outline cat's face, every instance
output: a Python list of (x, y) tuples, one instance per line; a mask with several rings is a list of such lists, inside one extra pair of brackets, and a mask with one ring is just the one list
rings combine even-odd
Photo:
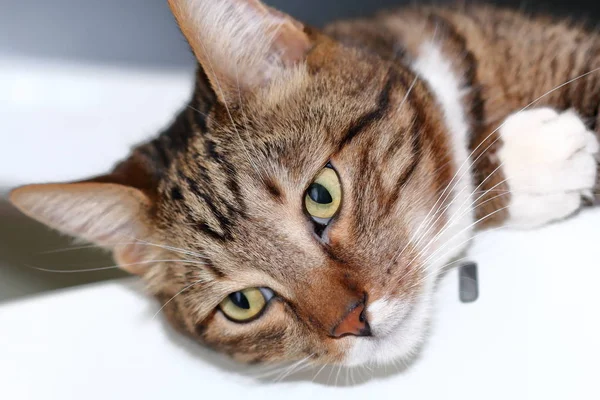
[[(425, 333), (435, 275), (454, 253), (443, 248), (451, 193), (442, 196), (455, 171), (440, 116), (426, 87), (410, 72), (376, 57), (344, 46), (320, 34), (306, 31), (296, 22), (253, 1), (171, 1), (174, 12), (202, 67), (193, 100), (163, 137), (141, 147), (111, 175), (85, 183), (29, 187), (17, 190), (12, 199), (25, 211), (52, 226), (111, 248), (121, 266), (143, 277), (162, 302), (166, 315), (177, 327), (216, 349), (248, 362), (308, 359), (313, 361), (354, 365), (372, 361), (385, 362), (408, 355), (419, 345)], [(209, 22), (221, 27), (219, 39), (213, 34)], [(263, 43), (268, 32), (271, 42)]]

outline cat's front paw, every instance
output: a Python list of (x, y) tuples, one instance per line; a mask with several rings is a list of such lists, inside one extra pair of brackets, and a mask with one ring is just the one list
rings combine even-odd
[(503, 144), (498, 154), (511, 194), (511, 198), (508, 208), (510, 216), (509, 225), (519, 227), (533, 227), (564, 218), (580, 208), (583, 196), (591, 196), (595, 181), (597, 168), (595, 156), (599, 148), (598, 142), (593, 133), (589, 131), (579, 116), (571, 111), (559, 113), (549, 108), (538, 108), (510, 115), (500, 129), (500, 133)]

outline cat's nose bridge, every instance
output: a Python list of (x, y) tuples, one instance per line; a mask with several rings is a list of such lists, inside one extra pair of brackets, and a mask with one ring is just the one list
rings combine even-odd
[(308, 286), (301, 289), (304, 294), (303, 311), (309, 323), (323, 334), (331, 337), (338, 338), (349, 335), (362, 336), (367, 336), (371, 334), (365, 311), (367, 305), (368, 295), (357, 282), (344, 272), (341, 276), (329, 270), (322, 273), (316, 273)]

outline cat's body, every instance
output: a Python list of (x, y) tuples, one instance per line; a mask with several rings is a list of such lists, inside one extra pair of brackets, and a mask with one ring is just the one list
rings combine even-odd
[[(580, 208), (582, 196), (595, 189), (597, 142), (575, 113), (562, 112), (573, 107), (591, 129), (597, 127), (600, 85), (599, 37), (575, 26), (486, 7), (467, 9), (415, 8), (380, 15), (371, 19), (335, 23), (318, 32), (253, 0), (172, 0), (170, 5), (201, 66), (191, 103), (160, 137), (140, 147), (111, 174), (84, 183), (27, 187), (14, 192), (12, 200), (25, 211), (52, 226), (110, 248), (121, 266), (143, 277), (162, 302), (168, 318), (183, 331), (205, 343), (242, 360), (256, 362), (304, 359), (353, 365), (368, 362), (388, 362), (412, 354), (425, 335), (435, 278), (440, 270), (465, 249), (476, 228), (491, 225), (536, 226), (568, 216)], [(331, 216), (323, 207), (336, 204)], [(252, 316), (254, 298), (260, 306)]]
[[(427, 52), (439, 51), (443, 62), (447, 62), (460, 88), (461, 110), (468, 123), (467, 149), (473, 152), (475, 184), (479, 185), (499, 164), (495, 154), (501, 143), (499, 130), (508, 116), (523, 109), (549, 107), (558, 110), (574, 109), (592, 131), (599, 124), (600, 90), (600, 36), (585, 29), (582, 24), (543, 16), (535, 17), (510, 10), (484, 6), (464, 7), (418, 7), (383, 13), (372, 19), (333, 23), (324, 30), (344, 42), (373, 49), (386, 58), (397, 58), (410, 65), (428, 57), (435, 75), (440, 68)], [(477, 209), (477, 216), (482, 217), (509, 204), (509, 196), (491, 199), (496, 194), (482, 196), (480, 202), (488, 202)], [(489, 189), (508, 190), (501, 171), (485, 181), (480, 188), (482, 192)], [(509, 214), (507, 209), (489, 217), (483, 225), (500, 224)], [(445, 90), (442, 84), (432, 85), (433, 90)]]

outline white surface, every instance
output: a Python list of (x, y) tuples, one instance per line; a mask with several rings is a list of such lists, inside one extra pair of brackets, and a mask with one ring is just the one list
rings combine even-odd
[[(356, 386), (337, 387), (325, 384), (329, 372), (322, 372), (318, 383), (309, 382), (316, 370), (304, 375), (308, 380), (261, 384), (245, 376), (220, 369), (209, 360), (215, 356), (170, 331), (160, 317), (152, 318), (158, 306), (126, 282), (101, 284), (0, 306), (0, 370), (2, 399), (125, 399), (232, 398), (255, 399), (276, 398), (282, 394), (291, 399), (321, 398), (342, 395), (346, 398), (473, 399), (599, 399), (600, 393), (597, 385), (600, 327), (598, 315), (600, 270), (596, 264), (600, 211), (586, 213), (568, 222), (554, 225), (536, 232), (493, 232), (481, 236), (472, 252), (480, 267), (481, 298), (471, 305), (458, 302), (457, 274), (455, 270), (443, 279), (438, 295), (437, 310), (431, 337), (419, 360), (406, 371)], [(338, 374), (335, 370), (329, 381), (333, 384)], [(354, 376), (372, 373), (354, 370)], [(337, 383), (347, 380), (345, 370)]]
[[(456, 270), (450, 273), (441, 283), (431, 337), (418, 361), (406, 371), (375, 379), (357, 386), (336, 387), (332, 384), (346, 382), (346, 373), (323, 371), (315, 384), (310, 381), (315, 370), (291, 382), (261, 384), (245, 376), (216, 367), (214, 355), (169, 330), (160, 317), (153, 319), (157, 304), (123, 281), (90, 286), (0, 305), (0, 399), (145, 399), (232, 398), (246, 399), (291, 398), (334, 398), (455, 399), (599, 399), (600, 391), (596, 383), (600, 353), (599, 289), (600, 272), (597, 251), (600, 240), (600, 210), (587, 211), (574, 219), (533, 232), (490, 232), (477, 239), (471, 255), (480, 265), (480, 300), (468, 306), (459, 302)], [(127, 153), (128, 146), (151, 135), (173, 116), (173, 110), (182, 105), (189, 92), (189, 76), (182, 74), (110, 71), (81, 67), (26, 64), (14, 61), (0, 61), (0, 187), (28, 182), (74, 179), (102, 172)], [(372, 374), (368, 370), (353, 371), (355, 377)], [(234, 365), (218, 361), (227, 370)]]

